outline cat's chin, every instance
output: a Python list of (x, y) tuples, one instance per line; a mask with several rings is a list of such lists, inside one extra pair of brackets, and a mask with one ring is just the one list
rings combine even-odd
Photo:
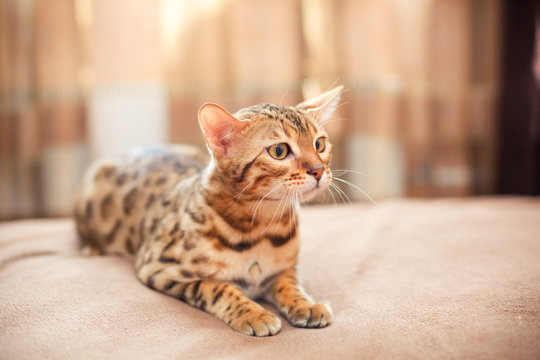
[(321, 186), (315, 186), (308, 190), (304, 191), (300, 194), (301, 198), (302, 201), (307, 202), (313, 199), (320, 191), (324, 190), (327, 186), (323, 185)]

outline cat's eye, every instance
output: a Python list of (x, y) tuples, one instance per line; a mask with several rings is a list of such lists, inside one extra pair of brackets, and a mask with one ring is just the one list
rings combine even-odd
[(320, 137), (316, 140), (315, 145), (315, 147), (318, 152), (320, 153), (324, 151), (326, 147), (326, 140), (324, 137)]
[(271, 146), (267, 148), (268, 153), (275, 159), (279, 160), (283, 159), (288, 155), (289, 151), (289, 146), (285, 143), (280, 143)]

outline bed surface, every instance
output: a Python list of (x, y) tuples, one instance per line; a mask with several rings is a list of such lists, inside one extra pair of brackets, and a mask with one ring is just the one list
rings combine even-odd
[(77, 254), (77, 242), (71, 220), (30, 220), (0, 223), (0, 359), (171, 359), (280, 359), (407, 358), (540, 359), (540, 200), (527, 198), (482, 198), (463, 200), (393, 200), (376, 205), (320, 206), (303, 209), (300, 222), (302, 242), (299, 269), (305, 288), (316, 300), (330, 302), (334, 312), (334, 323), (326, 329), (301, 329), (292, 327), (282, 318), (283, 330), (272, 338), (252, 338), (235, 332), (213, 317), (172, 298), (150, 290), (137, 281), (130, 262), (115, 256), (85, 258)]

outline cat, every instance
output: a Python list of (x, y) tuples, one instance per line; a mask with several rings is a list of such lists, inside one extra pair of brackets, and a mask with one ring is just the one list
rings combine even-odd
[(295, 271), (299, 249), (298, 219), (296, 209), (298, 201), (307, 201), (327, 188), (333, 179), (329, 165), (332, 146), (322, 124), (333, 115), (342, 91), (341, 86), (294, 106), (287, 106), (264, 103), (242, 109), (232, 115), (220, 106), (208, 102), (199, 109), (198, 119), (210, 156), (193, 147), (183, 145), (136, 149), (128, 158), (98, 161), (86, 171), (75, 197), (75, 223), (86, 253), (91, 255), (119, 253), (133, 256), (136, 275), (140, 281), (151, 288), (174, 297), (211, 314), (225, 322), (233, 329), (246, 335), (268, 336), (277, 334), (281, 328), (280, 319), (251, 299), (263, 298), (274, 304), (294, 327), (324, 328), (332, 322), (332, 312), (328, 305), (313, 302), (300, 285)]

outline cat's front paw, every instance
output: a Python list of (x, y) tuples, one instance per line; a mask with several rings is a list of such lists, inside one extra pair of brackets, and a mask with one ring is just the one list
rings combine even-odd
[(259, 337), (276, 335), (281, 329), (281, 323), (280, 319), (270, 312), (264, 310), (262, 311), (251, 311), (241, 315), (229, 324), (231, 328), (246, 335), (256, 336)]
[(297, 327), (312, 328), (322, 328), (331, 324), (333, 316), (331, 309), (327, 304), (308, 304), (293, 306), (287, 313), (287, 317), (291, 323), (293, 325)]

